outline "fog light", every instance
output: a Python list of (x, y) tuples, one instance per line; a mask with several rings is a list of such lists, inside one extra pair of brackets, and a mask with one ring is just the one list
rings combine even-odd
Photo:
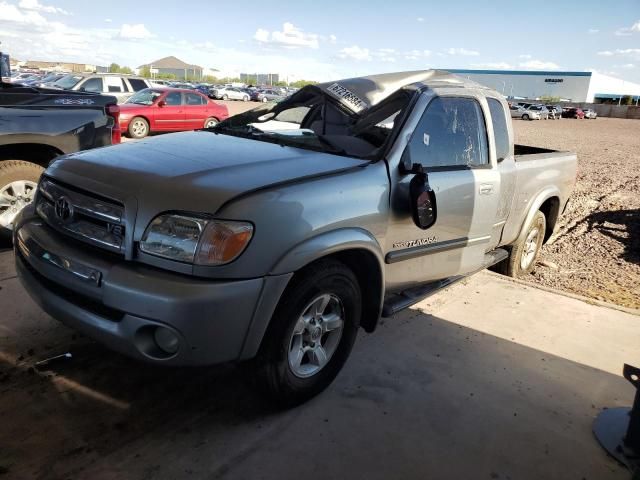
[(172, 331), (166, 328), (161, 327), (157, 327), (154, 332), (154, 339), (157, 346), (164, 352), (170, 354), (174, 354), (178, 351), (179, 345), (179, 340), (176, 334)]

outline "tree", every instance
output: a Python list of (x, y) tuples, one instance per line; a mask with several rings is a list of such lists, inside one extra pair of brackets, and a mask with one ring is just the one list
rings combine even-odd
[(317, 81), (307, 80), (299, 80), (294, 82), (293, 81), (290, 85), (291, 87), (300, 88), (301, 88), (308, 85), (314, 85), (318, 83)]
[(540, 101), (547, 104), (553, 104), (558, 102), (562, 99), (561, 98), (557, 96), (544, 95), (540, 97)]
[(623, 105), (633, 105), (633, 100), (631, 96), (626, 95), (622, 97), (621, 100), (620, 104)]
[(126, 74), (132, 74), (133, 72), (133, 71), (130, 67), (124, 66), (120, 68), (119, 73)]
[(148, 66), (143, 66), (140, 70), (139, 75), (146, 78), (151, 78), (151, 74), (150, 67)]
[(111, 63), (111, 64), (109, 67), (109, 72), (112, 73), (120, 73), (120, 66), (116, 63)]

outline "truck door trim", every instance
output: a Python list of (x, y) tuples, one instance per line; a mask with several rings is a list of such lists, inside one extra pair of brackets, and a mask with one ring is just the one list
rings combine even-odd
[(433, 244), (413, 247), (388, 252), (385, 257), (385, 264), (391, 264), (434, 253), (486, 243), (490, 241), (491, 236), (484, 236), (471, 239), (465, 237), (463, 238), (449, 240)]

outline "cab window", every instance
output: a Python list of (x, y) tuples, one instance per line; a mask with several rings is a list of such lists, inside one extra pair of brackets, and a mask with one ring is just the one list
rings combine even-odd
[(83, 91), (90, 92), (99, 93), (103, 92), (103, 83), (102, 78), (94, 77), (95, 78), (90, 78), (83, 83), (80, 88)]
[(505, 113), (502, 103), (498, 100), (493, 98), (487, 98), (492, 121), (496, 146), (496, 156), (498, 163), (509, 156), (510, 152), (510, 145)]
[(180, 92), (171, 92), (166, 96), (165, 100), (165, 104), (168, 106), (177, 106), (181, 105), (182, 101), (182, 96)]
[(409, 144), (412, 163), (420, 163), (427, 168), (444, 168), (448, 167), (457, 168), (465, 167), (469, 168), (487, 166), (489, 162), (487, 139), (487, 134), (483, 115), (480, 105), (475, 99), (460, 97), (438, 97), (431, 101), (416, 128)]

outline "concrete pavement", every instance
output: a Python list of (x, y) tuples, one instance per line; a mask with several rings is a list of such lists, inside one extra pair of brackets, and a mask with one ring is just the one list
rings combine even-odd
[[(318, 398), (289, 412), (274, 412), (252, 389), (242, 366), (189, 369), (163, 369), (140, 364), (110, 352), (50, 319), (31, 302), (13, 275), (11, 252), (0, 253), (0, 470), (8, 470), (3, 478), (173, 479), (177, 478), (220, 479), (358, 478), (377, 479), (626, 479), (629, 475), (602, 451), (591, 435), (591, 422), (601, 408), (630, 405), (634, 389), (619, 375), (623, 362), (640, 364), (640, 317), (512, 282), (485, 271), (387, 320), (373, 335), (361, 334), (349, 362), (334, 384)], [(74, 359), (51, 365), (49, 370), (37, 371), (32, 368), (37, 360), (68, 351), (74, 353)]]

